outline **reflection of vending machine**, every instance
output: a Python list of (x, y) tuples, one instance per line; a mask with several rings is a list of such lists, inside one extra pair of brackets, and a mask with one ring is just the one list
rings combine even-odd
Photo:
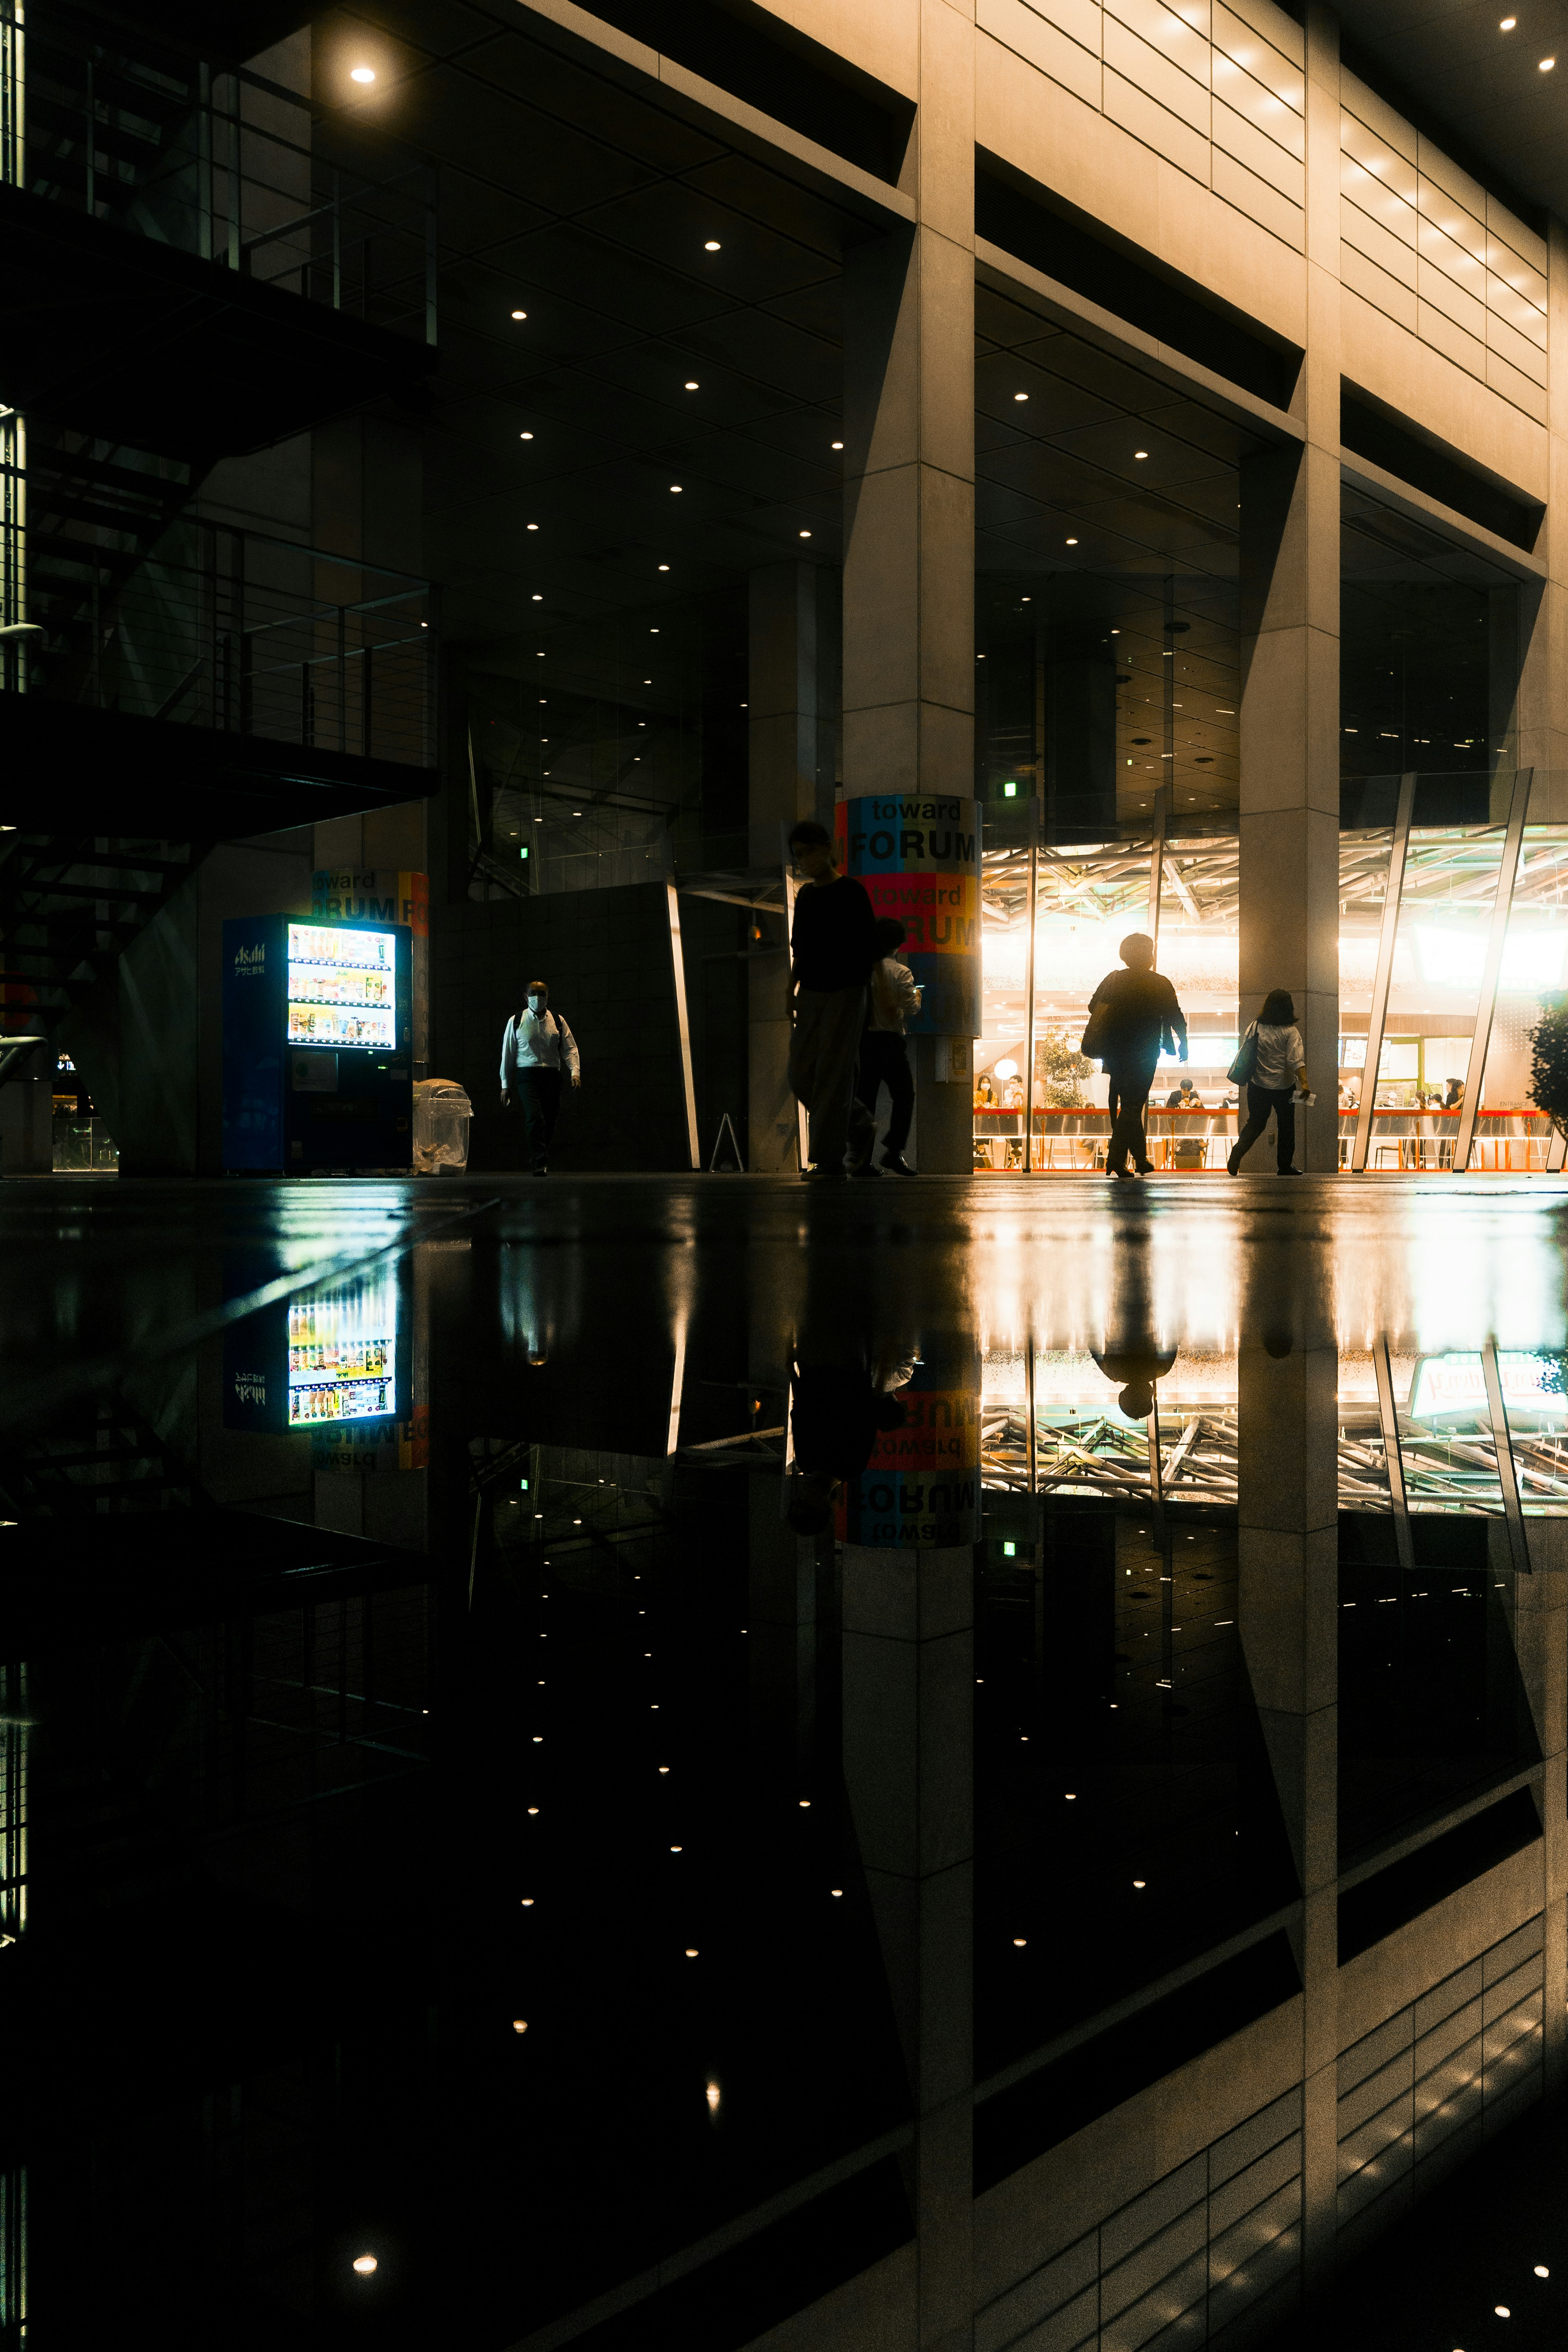
[(404, 1170), (412, 1166), (411, 933), (404, 926), (301, 920), (277, 915), (227, 919), (224, 925), (224, 1164), (226, 1169), (305, 1173), (318, 1169)]
[(312, 1437), (312, 1459), (326, 1466), (398, 1466), (400, 1453), (412, 1444), (413, 1406), (409, 1332), (400, 1320), (397, 1268), (390, 1265), (337, 1286), (325, 1286), (246, 1318), (225, 1331), (224, 1346), (224, 1426), (280, 1435), (305, 1433)]

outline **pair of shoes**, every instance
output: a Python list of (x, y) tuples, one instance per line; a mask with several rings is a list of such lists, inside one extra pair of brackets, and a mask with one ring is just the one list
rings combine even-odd
[(904, 1177), (913, 1177), (917, 1172), (908, 1166), (903, 1156), (899, 1154), (884, 1155), (881, 1166), (883, 1172)]
[(1136, 1164), (1135, 1172), (1139, 1177), (1146, 1176), (1152, 1172), (1153, 1163), (1146, 1161)]
[(1126, 1168), (1109, 1168), (1106, 1172), (1112, 1180), (1124, 1182), (1134, 1181), (1133, 1171)]

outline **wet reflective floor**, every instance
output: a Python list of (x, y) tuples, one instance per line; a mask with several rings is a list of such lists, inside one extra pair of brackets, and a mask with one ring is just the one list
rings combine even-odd
[[(1467, 2352), (1449, 2206), (1509, 2161), (1518, 2189), (1467, 2242), (1480, 2284), (1554, 2214), (1568, 1956), (1568, 1323), (1560, 1184), (1446, 1178), (1394, 1185), (870, 1185), (828, 1195), (751, 1179), (162, 1185), (68, 1178), (0, 1187), (0, 2347), (123, 2341), (126, 2314), (153, 2315), (162, 2345), (727, 2346), (1161, 2346), (1350, 2329), (1329, 2298), (1404, 2246), (1432, 2291), (1380, 2340)], [(1562, 2341), (1568, 2254), (1507, 2301), (1512, 2341)]]

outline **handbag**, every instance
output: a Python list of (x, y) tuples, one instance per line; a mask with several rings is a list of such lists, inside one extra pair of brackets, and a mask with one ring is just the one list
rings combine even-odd
[(1227, 1073), (1228, 1080), (1239, 1086), (1252, 1082), (1257, 1066), (1259, 1050), (1258, 1024), (1254, 1020), (1242, 1038), (1239, 1050)]
[(1101, 1002), (1092, 1005), (1086, 1025), (1082, 1034), (1079, 1050), (1086, 1058), (1103, 1060), (1110, 1048), (1114, 1026), (1113, 1008), (1108, 1003)]

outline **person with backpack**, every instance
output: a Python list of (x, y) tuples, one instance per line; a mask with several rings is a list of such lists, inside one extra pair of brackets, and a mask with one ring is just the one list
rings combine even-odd
[(1256, 1021), (1249, 1025), (1228, 1076), (1245, 1087), (1248, 1116), (1227, 1162), (1228, 1174), (1238, 1176), (1243, 1157), (1265, 1133), (1270, 1113), (1276, 1118), (1278, 1171), (1281, 1176), (1300, 1173), (1294, 1165), (1296, 1090), (1304, 1095), (1310, 1091), (1304, 1060), (1304, 1046), (1289, 991), (1270, 991)]
[(1186, 1022), (1169, 979), (1154, 970), (1155, 944), (1148, 935), (1134, 933), (1123, 940), (1119, 950), (1124, 969), (1107, 974), (1094, 991), (1080, 1051), (1102, 1063), (1108, 1079), (1112, 1129), (1106, 1161), (1107, 1175), (1124, 1181), (1150, 1170), (1143, 1117), (1161, 1051), (1177, 1051), (1184, 1064), (1188, 1055)]
[(565, 1020), (549, 1012), (548, 984), (540, 979), (528, 982), (524, 1007), (507, 1022), (500, 1061), (500, 1107), (504, 1112), (520, 1101), (533, 1174), (543, 1177), (548, 1171), (549, 1152), (559, 1116), (564, 1071), (574, 1089), (580, 1086), (580, 1060), (576, 1042)]

